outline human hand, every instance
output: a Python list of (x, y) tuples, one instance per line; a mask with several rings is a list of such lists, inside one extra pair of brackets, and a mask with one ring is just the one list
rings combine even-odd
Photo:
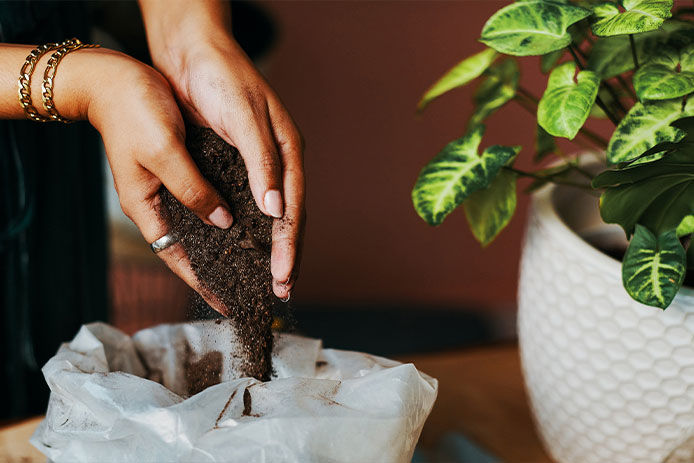
[[(144, 14), (154, 64), (168, 80), (182, 109), (197, 124), (211, 128), (228, 143), (238, 148), (247, 167), (250, 187), (257, 205), (263, 213), (276, 218), (273, 225), (272, 265), (273, 289), (277, 297), (288, 298), (297, 274), (305, 217), (304, 198), (303, 141), (291, 117), (275, 93), (259, 73), (223, 24), (213, 19), (207, 27), (189, 9), (185, 24), (163, 26), (156, 21), (165, 21), (166, 12), (158, 11), (156, 15), (149, 14), (145, 7)], [(167, 3), (168, 13), (175, 11), (179, 2)], [(148, 20), (148, 16), (156, 16), (157, 20)]]
[[(167, 213), (160, 196), (160, 189), (162, 185), (184, 205), (206, 223), (222, 228), (230, 228), (233, 219), (225, 202), (199, 171), (186, 149), (183, 119), (167, 82), (157, 71), (123, 54), (102, 49), (80, 51), (69, 56), (74, 62), (64, 62), (60, 75), (68, 83), (75, 80), (72, 76), (81, 69), (90, 69), (93, 74), (86, 80), (82, 74), (80, 81), (88, 80), (85, 116), (101, 134), (123, 211), (139, 228), (147, 242), (151, 243), (169, 232)], [(191, 267), (188, 257), (182, 246), (177, 243), (157, 253), (167, 265), (194, 289), (214, 308), (223, 313), (227, 310), (197, 278)]]

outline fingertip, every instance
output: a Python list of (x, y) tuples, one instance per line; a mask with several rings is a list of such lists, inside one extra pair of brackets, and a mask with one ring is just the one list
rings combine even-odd
[(267, 191), (264, 196), (264, 206), (267, 213), (273, 217), (277, 218), (281, 218), (283, 215), (283, 203), (282, 196), (279, 190), (273, 189)]
[(293, 263), (290, 255), (277, 247), (273, 249), (273, 254), (271, 258), (271, 272), (274, 280), (279, 283), (286, 285), (290, 282), (292, 275)]
[(286, 285), (274, 279), (273, 284), (273, 291), (276, 296), (283, 302), (288, 302), (291, 296), (292, 285), (288, 284)]
[(223, 206), (220, 205), (215, 208), (212, 213), (209, 214), (208, 219), (212, 224), (222, 229), (226, 229), (230, 228), (233, 223), (233, 217), (230, 211)]

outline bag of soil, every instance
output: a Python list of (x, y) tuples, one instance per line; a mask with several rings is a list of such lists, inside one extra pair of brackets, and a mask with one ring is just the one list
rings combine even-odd
[(360, 353), (322, 348), (322, 341), (284, 334), (276, 336), (272, 355), (273, 373), (271, 382), (239, 377), (237, 351), (239, 344), (227, 319), (174, 325), (163, 325), (141, 331), (130, 337), (104, 323), (84, 325), (72, 342), (64, 344), (42, 369), (51, 392), (47, 415), (30, 441), (53, 462), (180, 462), (409, 462), (423, 425), (437, 395), (437, 381), (408, 364)]

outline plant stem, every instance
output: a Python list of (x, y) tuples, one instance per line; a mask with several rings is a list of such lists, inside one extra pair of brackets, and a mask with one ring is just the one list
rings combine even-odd
[(629, 93), (630, 97), (636, 102), (638, 101), (638, 98), (635, 92), (631, 86), (629, 86), (628, 82), (620, 75), (619, 74), (616, 78), (624, 90), (628, 93)]
[[(619, 121), (612, 113), (607, 106), (602, 100), (598, 94), (596, 97), (596, 102), (610, 120), (615, 126), (619, 125)], [(580, 60), (572, 44), (568, 44), (568, 48), (574, 59), (579, 69), (582, 70), (584, 69), (584, 65)]]
[[(535, 97), (528, 91), (522, 87), (518, 87), (518, 95), (513, 99), (531, 114), (536, 115), (536, 109), (538, 102), (537, 98)], [(608, 141), (601, 137), (601, 136), (585, 127), (581, 127), (579, 130), (579, 134), (590, 140), (603, 149), (608, 146)]]
[(636, 69), (638, 70), (639, 66), (639, 65), (636, 48), (634, 39), (633, 34), (629, 34), (629, 38), (631, 47), (633, 61)]
[(516, 91), (521, 95), (529, 100), (536, 106), (539, 104), (539, 99), (529, 91), (523, 87), (519, 86)]
[(555, 179), (550, 176), (545, 176), (539, 175), (533, 172), (529, 172), (520, 170), (516, 168), (509, 166), (504, 166), (503, 168), (510, 171), (515, 173), (520, 176), (525, 177), (533, 178), (538, 180), (547, 181), (554, 183), (559, 184), (585, 189), (592, 190), (591, 186), (584, 183), (576, 182), (565, 180)]
[[(620, 109), (625, 115), (627, 111), (622, 104), (614, 88), (606, 81), (602, 81), (602, 83), (605, 87), (610, 93), (614, 100), (618, 105)], [(587, 62), (588, 57), (578, 46), (574, 46), (574, 49), (579, 56), (585, 61)], [(620, 77), (622, 76), (617, 76)]]
[(676, 10), (673, 15), (675, 17), (677, 17), (688, 14), (694, 14), (694, 8), (681, 8), (677, 10)]
[(584, 70), (585, 68), (584, 64), (582, 63), (577, 54), (576, 49), (572, 44), (568, 44), (568, 48), (573, 58), (577, 65), (580, 70)]
[(572, 158), (565, 155), (558, 149), (556, 155), (563, 160), (573, 169), (591, 181), (594, 176), (588, 171), (584, 169), (578, 164), (578, 160), (576, 157)]
[(626, 108), (623, 106), (619, 98), (619, 96), (615, 89), (606, 81), (601, 82), (604, 87), (610, 94), (617, 106), (617, 107), (624, 116), (627, 112)]
[(587, 56), (579, 46), (575, 45), (574, 46), (574, 50), (583, 60), (587, 62), (588, 57)]

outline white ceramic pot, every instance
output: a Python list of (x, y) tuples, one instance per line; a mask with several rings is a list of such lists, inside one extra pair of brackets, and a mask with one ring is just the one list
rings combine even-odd
[(653, 463), (667, 461), (694, 461), (691, 453), (682, 448), (673, 454), (676, 448), (694, 434), (694, 291), (684, 288), (666, 311), (633, 302), (621, 285), (621, 263), (591, 245), (580, 237), (588, 235), (624, 241), (622, 229), (601, 224), (596, 199), (579, 190), (565, 187), (545, 189), (534, 196), (528, 224), (520, 272), (518, 329), (521, 355), (526, 385), (534, 417), (547, 450), (559, 463)]

